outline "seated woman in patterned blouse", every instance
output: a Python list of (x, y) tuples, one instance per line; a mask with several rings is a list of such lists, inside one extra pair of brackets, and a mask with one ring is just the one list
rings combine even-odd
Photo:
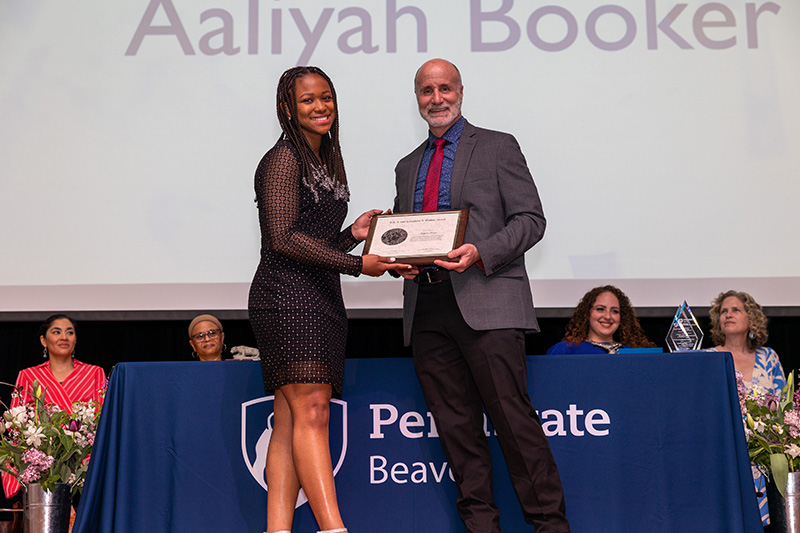
[(730, 290), (719, 294), (713, 302), (709, 312), (711, 321), (711, 336), (716, 345), (714, 350), (732, 353), (735, 370), (742, 374), (745, 384), (750, 389), (757, 384), (773, 394), (780, 394), (786, 382), (785, 376), (777, 352), (764, 346), (767, 339), (767, 319), (758, 303), (746, 292)]
[[(746, 292), (730, 290), (719, 294), (713, 302), (709, 312), (711, 321), (711, 336), (716, 345), (712, 350), (732, 353), (735, 370), (742, 374), (744, 383), (748, 391), (757, 385), (772, 394), (779, 395), (787, 382), (778, 355), (774, 350), (763, 346), (767, 339), (767, 319), (758, 303)], [(759, 470), (753, 466), (753, 473), (763, 525), (769, 524), (769, 516), (766, 495), (765, 479)]]
[(628, 297), (617, 287), (608, 285), (594, 288), (585, 294), (574, 311), (566, 330), (564, 339), (549, 349), (546, 354), (592, 354), (617, 353), (620, 348), (635, 348), (654, 347), (655, 345), (647, 339), (641, 327)]

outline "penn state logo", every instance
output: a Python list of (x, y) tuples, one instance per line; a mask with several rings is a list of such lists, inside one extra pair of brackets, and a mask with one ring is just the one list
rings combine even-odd
[[(268, 488), (265, 475), (267, 452), (273, 428), (273, 414), (274, 395), (254, 399), (247, 402), (242, 403), (241, 438), (243, 459), (249, 471), (256, 482), (267, 492)], [(330, 408), (330, 446), (334, 477), (342, 467), (345, 458), (347, 447), (347, 402), (332, 398)], [(296, 509), (307, 502), (307, 497), (301, 488), (295, 505)]]

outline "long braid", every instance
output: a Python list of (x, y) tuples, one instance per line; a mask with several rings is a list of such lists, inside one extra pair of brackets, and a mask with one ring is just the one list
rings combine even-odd
[[(332, 82), (326, 73), (317, 67), (311, 66), (299, 66), (286, 70), (280, 78), (277, 90), (276, 103), (276, 111), (282, 131), (282, 138), (290, 141), (297, 149), (301, 159), (303, 174), (308, 177), (312, 177), (314, 169), (326, 165), (330, 177), (338, 184), (346, 185), (347, 181), (339, 140), (339, 113), (336, 92)], [(330, 132), (322, 138), (319, 158), (314, 153), (300, 127), (297, 115), (297, 103), (295, 91), (295, 83), (297, 79), (310, 74), (320, 75), (329, 85), (334, 104), (335, 116)]]

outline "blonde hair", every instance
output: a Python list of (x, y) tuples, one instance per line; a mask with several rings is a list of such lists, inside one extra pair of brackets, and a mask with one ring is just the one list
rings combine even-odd
[(709, 311), (712, 326), (711, 331), (711, 335), (713, 340), (716, 345), (724, 345), (725, 341), (725, 336), (720, 327), (720, 311), (722, 304), (727, 297), (735, 297), (742, 302), (750, 323), (749, 328), (752, 339), (749, 334), (746, 341), (749, 348), (754, 349), (764, 345), (768, 337), (768, 332), (767, 328), (768, 320), (764, 314), (761, 307), (753, 298), (750, 294), (740, 291), (731, 290), (721, 293), (712, 301), (712, 305)]

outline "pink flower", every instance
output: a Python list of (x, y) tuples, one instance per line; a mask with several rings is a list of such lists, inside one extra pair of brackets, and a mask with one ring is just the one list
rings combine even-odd
[(41, 477), (41, 471), (33, 467), (27, 467), (20, 477), (20, 482), (24, 484), (32, 483), (37, 480)]
[(49, 469), (55, 459), (39, 450), (31, 448), (27, 450), (22, 454), (21, 459), (32, 467), (42, 469)]
[(54, 458), (37, 449), (27, 449), (22, 455), (21, 460), (29, 464), (20, 477), (20, 482), (27, 484), (42, 478), (42, 473), (50, 468), (54, 462)]
[(800, 413), (796, 410), (793, 410), (784, 412), (784, 421), (789, 427), (789, 434), (794, 438), (800, 437)]

